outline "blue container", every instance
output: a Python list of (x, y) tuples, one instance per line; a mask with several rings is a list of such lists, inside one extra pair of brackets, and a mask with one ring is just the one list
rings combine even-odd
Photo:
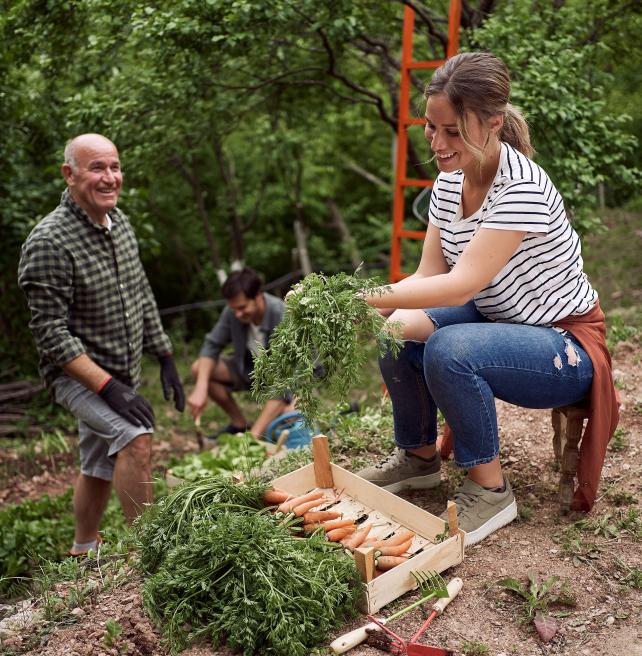
[(288, 449), (302, 448), (309, 445), (314, 434), (313, 429), (307, 424), (303, 415), (299, 412), (295, 411), (281, 415), (271, 422), (266, 429), (266, 441), (276, 443), (282, 431), (286, 429), (290, 432), (284, 444)]

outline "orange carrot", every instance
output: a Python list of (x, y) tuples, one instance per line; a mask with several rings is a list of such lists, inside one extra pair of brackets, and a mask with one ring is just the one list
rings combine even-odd
[(335, 519), (337, 520), (332, 520), (321, 523), (318, 522), (306, 524), (303, 525), (303, 529), (307, 532), (311, 532), (319, 528), (323, 528), (327, 532), (334, 529), (354, 525), (354, 521), (349, 519)]
[(284, 491), (274, 488), (270, 488), (265, 491), (263, 498), (264, 502), (268, 505), (274, 505), (282, 503), (286, 501), (291, 495)]
[(277, 511), (283, 513), (289, 513), (297, 506), (312, 500), (319, 499), (324, 496), (324, 491), (315, 491), (317, 492), (312, 492), (296, 497), (290, 499), (283, 502), (278, 506)]
[(301, 516), (307, 512), (318, 506), (328, 501), (324, 498), (320, 498), (318, 499), (312, 500), (294, 507), (292, 511), (297, 516)]
[(408, 558), (403, 556), (381, 556), (375, 559), (375, 564), (378, 569), (383, 570), (388, 570), (401, 564), (407, 562)]
[(306, 512), (303, 516), (304, 520), (304, 524), (314, 523), (319, 522), (323, 522), (327, 520), (339, 519), (342, 515), (338, 512), (334, 511), (312, 511), (310, 512)]
[(376, 551), (376, 555), (387, 556), (400, 556), (406, 552), (410, 547), (412, 543), (412, 540), (408, 540), (408, 541), (400, 545), (394, 545), (384, 546), (378, 547)]
[(326, 535), (327, 539), (331, 541), (337, 542), (341, 540), (351, 534), (355, 532), (355, 527), (342, 527), (329, 531)]
[(382, 546), (392, 546), (399, 545), (414, 537), (415, 533), (408, 530), (406, 530), (394, 535), (384, 540), (369, 540), (365, 542), (363, 546), (381, 547)]
[(340, 541), (347, 549), (353, 550), (359, 547), (364, 541), (369, 533), (372, 526), (371, 524), (367, 524), (357, 531)]

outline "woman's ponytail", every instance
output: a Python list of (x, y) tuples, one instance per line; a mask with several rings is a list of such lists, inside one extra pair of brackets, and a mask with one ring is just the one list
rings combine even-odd
[(512, 146), (527, 157), (532, 157), (534, 153), (530, 140), (529, 129), (525, 119), (519, 110), (509, 102), (506, 106), (503, 126), (499, 135), (500, 139)]

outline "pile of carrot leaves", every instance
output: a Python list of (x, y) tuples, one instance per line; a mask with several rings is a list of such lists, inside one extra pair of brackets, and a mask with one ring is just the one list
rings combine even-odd
[(183, 485), (146, 511), (136, 524), (141, 567), (147, 576), (143, 589), (143, 598), (148, 614), (160, 626), (171, 653), (177, 653), (191, 643), (209, 640), (215, 648), (224, 644), (244, 654), (303, 656), (326, 639), (328, 632), (352, 614), (361, 588), (354, 561), (319, 533), (303, 540), (264, 506), (263, 498), (267, 485), (258, 481), (235, 484), (228, 477), (218, 476)]
[(325, 398), (343, 401), (358, 383), (370, 356), (368, 345), (375, 340), (381, 354), (390, 351), (397, 354), (402, 344), (384, 327), (385, 319), (364, 300), (364, 295), (386, 292), (377, 280), (358, 277), (359, 270), (353, 275), (342, 273), (331, 276), (314, 273), (308, 275), (288, 294), (284, 318), (274, 331), (268, 350), (262, 350), (254, 362), (252, 391), (260, 403), (290, 391), (297, 397), (297, 407), (311, 423), (317, 419), (319, 410), (318, 391), (322, 391)]

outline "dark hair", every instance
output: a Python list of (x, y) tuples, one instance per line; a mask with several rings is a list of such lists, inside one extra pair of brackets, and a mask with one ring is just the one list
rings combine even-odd
[(222, 287), (222, 294), (225, 299), (230, 300), (242, 293), (249, 299), (253, 299), (262, 291), (262, 281), (258, 274), (250, 267), (245, 267), (241, 270), (232, 272), (228, 277)]
[(472, 152), (481, 160), (483, 150), (471, 144), (468, 139), (466, 112), (470, 111), (476, 115), (482, 123), (492, 116), (503, 115), (504, 119), (503, 126), (498, 137), (528, 157), (532, 156), (534, 151), (531, 145), (528, 126), (520, 111), (509, 102), (510, 90), (510, 76), (506, 64), (492, 53), (486, 52), (473, 53), (461, 53), (447, 60), (434, 74), (424, 93), (426, 99), (433, 95), (444, 94), (453, 106), (458, 116), (458, 124), (463, 140)]

